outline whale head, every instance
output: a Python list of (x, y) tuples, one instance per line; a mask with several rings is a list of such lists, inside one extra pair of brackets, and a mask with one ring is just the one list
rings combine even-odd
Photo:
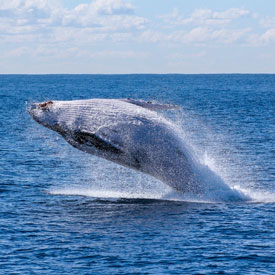
[[(128, 155), (126, 148), (121, 148), (122, 144), (120, 138), (124, 136), (125, 138), (125, 134), (119, 135), (118, 130), (111, 128), (116, 126), (113, 115), (109, 116), (107, 111), (107, 114), (105, 108), (110, 112), (110, 106), (104, 107), (104, 100), (89, 100), (83, 101), (79, 100), (77, 101), (48, 101), (40, 103), (34, 103), (29, 107), (28, 111), (35, 121), (44, 126), (58, 133), (69, 143), (74, 147), (85, 152), (99, 156), (124, 165), (136, 168), (138, 164), (136, 160), (128, 160), (133, 157)], [(121, 126), (119, 130), (122, 132)]]
[(59, 108), (62, 106), (57, 106), (56, 102), (52, 101), (45, 101), (47, 102), (36, 103), (32, 103), (29, 108), (28, 111), (31, 115), (35, 121), (44, 126), (61, 134), (62, 136), (65, 131), (64, 126), (60, 124), (60, 118), (59, 120), (60, 115), (62, 112), (62, 108)]

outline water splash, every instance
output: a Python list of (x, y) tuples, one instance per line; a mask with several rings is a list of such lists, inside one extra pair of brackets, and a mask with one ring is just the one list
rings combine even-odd
[(176, 114), (172, 114), (172, 118), (177, 128), (178, 134), (188, 145), (190, 150), (199, 163), (198, 171), (204, 177), (204, 192), (200, 196), (202, 200), (214, 202), (223, 201), (225, 202), (230, 201), (263, 202), (275, 202), (275, 196), (274, 192), (262, 190), (256, 185), (252, 177), (253, 173), (250, 167), (246, 166), (243, 160), (238, 159), (238, 155), (235, 149), (228, 147), (228, 139), (231, 137), (225, 137), (220, 133), (214, 133), (199, 119), (194, 117), (192, 114), (185, 112), (181, 109)]
[[(97, 198), (104, 198), (111, 199), (118, 198), (141, 199), (150, 199), (180, 201), (216, 203), (221, 202), (267, 201), (275, 201), (273, 194), (264, 192), (259, 193), (248, 188), (243, 183), (243, 179), (240, 179), (239, 185), (236, 185), (234, 180), (230, 181), (233, 172), (230, 169), (230, 165), (219, 155), (214, 156), (213, 152), (207, 152), (207, 141), (214, 137), (204, 124), (202, 127), (200, 122), (179, 110), (170, 121), (173, 121), (174, 129), (178, 134), (179, 138), (183, 140), (185, 146), (195, 160), (197, 173), (202, 183), (202, 192), (194, 194), (193, 192), (180, 193), (151, 177), (132, 171), (128, 169), (101, 159), (96, 158), (96, 161), (91, 160), (91, 168), (87, 168), (84, 184), (79, 183), (78, 179), (76, 183), (64, 188), (56, 188), (49, 191), (51, 194), (87, 196)], [(219, 140), (216, 146), (220, 146), (222, 138), (215, 136), (215, 140)], [(104, 175), (99, 178), (99, 174)], [(193, 124), (193, 128), (189, 127)]]

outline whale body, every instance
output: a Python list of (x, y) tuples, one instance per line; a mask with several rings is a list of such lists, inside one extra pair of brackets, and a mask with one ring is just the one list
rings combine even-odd
[(90, 99), (86, 100), (62, 101), (50, 101), (31, 105), (29, 112), (36, 121), (42, 125), (58, 133), (70, 144), (77, 149), (153, 176), (172, 187), (183, 192), (187, 191), (191, 192), (196, 191), (200, 188), (201, 180), (198, 170), (198, 164), (189, 151), (183, 141), (179, 137), (174, 125), (169, 121), (160, 115), (157, 111), (177, 107), (172, 105), (159, 104), (143, 101), (127, 99)]

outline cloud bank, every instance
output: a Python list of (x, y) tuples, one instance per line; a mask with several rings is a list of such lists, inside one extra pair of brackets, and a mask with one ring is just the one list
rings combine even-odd
[[(5, 60), (22, 57), (31, 58), (43, 58), (48, 57), (61, 59), (72, 58), (86, 59), (113, 58), (118, 60), (122, 58), (136, 59), (145, 59), (156, 54), (154, 49), (158, 48), (167, 52), (174, 48), (178, 50), (182, 47), (190, 47), (198, 49), (197, 53), (193, 53), (189, 56), (202, 56), (198, 53), (205, 52), (205, 48), (230, 47), (269, 47), (275, 44), (275, 17), (256, 14), (248, 9), (234, 7), (227, 9), (197, 9), (185, 14), (183, 9), (176, 8), (167, 13), (149, 17), (137, 13), (137, 9), (132, 2), (125, 0), (95, 0), (76, 5), (72, 8), (63, 7), (60, 1), (48, 0), (0, 0), (0, 58)], [(175, 54), (182, 56), (180, 52)]]

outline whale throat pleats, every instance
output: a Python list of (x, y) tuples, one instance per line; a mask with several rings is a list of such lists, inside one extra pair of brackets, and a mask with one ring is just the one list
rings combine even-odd
[(110, 143), (99, 137), (95, 134), (81, 131), (75, 131), (73, 134), (74, 140), (80, 144), (83, 145), (85, 144), (87, 146), (94, 146), (96, 149), (117, 154), (123, 154), (123, 151), (116, 147)]

